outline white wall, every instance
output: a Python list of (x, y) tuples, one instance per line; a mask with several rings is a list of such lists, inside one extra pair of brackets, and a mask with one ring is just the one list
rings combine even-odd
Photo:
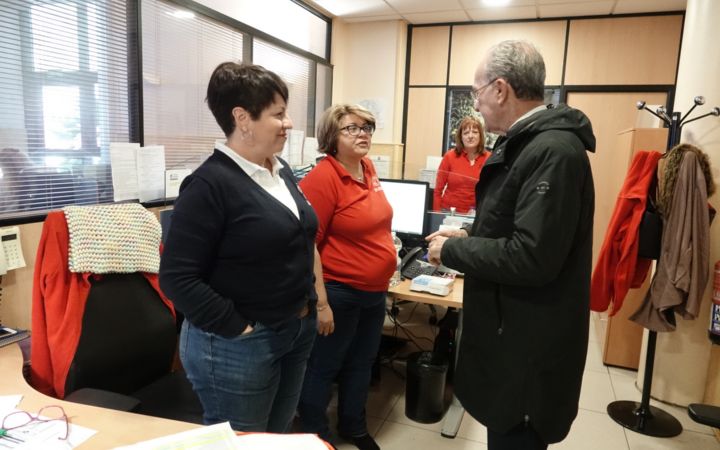
[(373, 138), (373, 144), (401, 144), (402, 117), (407, 29), (405, 23), (400, 21), (388, 21), (357, 23), (345, 23), (335, 18), (333, 26), (331, 61), (334, 67), (332, 103), (359, 103), (371, 110), (376, 116), (377, 130)]
[[(707, 378), (711, 344), (707, 337), (712, 279), (709, 280), (699, 317), (694, 321), (688, 321), (678, 318), (677, 332), (671, 333), (658, 333), (652, 391), (654, 397), (681, 405), (703, 401)], [(717, 20), (720, 16), (720, 0), (688, 0), (683, 35), (674, 109), (684, 115), (692, 107), (694, 96), (703, 95), (706, 99), (706, 104), (696, 108), (689, 118), (709, 112), (712, 107), (720, 106), (720, 53), (716, 46)], [(696, 145), (709, 155), (713, 169), (716, 184), (720, 182), (718, 177), (720, 165), (720, 118), (711, 116), (689, 124), (684, 128), (681, 141)], [(720, 221), (717, 217), (711, 227), (710, 265), (708, 269), (712, 275), (714, 262), (720, 259)], [(720, 195), (716, 194), (709, 200), (716, 210), (720, 210)]]

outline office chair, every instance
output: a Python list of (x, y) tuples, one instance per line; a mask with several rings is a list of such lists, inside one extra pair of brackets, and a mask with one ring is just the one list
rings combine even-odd
[[(34, 386), (41, 391), (69, 401), (202, 424), (202, 407), (183, 371), (172, 370), (177, 344), (177, 329), (174, 310), (158, 290), (156, 269), (160, 234), (159, 225), (153, 215), (137, 204), (84, 207), (70, 207), (47, 215), (38, 251), (33, 298), (33, 346), (32, 369)], [(78, 241), (78, 235), (89, 230), (69, 224), (66, 214), (74, 216), (73, 223), (87, 222), (85, 213), (97, 218), (97, 224), (90, 225), (92, 242)], [(76, 246), (72, 252), (70, 239), (73, 229)], [(118, 246), (117, 234), (121, 235), (122, 245)], [(111, 230), (105, 234), (99, 227)]]
[(197, 423), (202, 423), (202, 407), (182, 369), (171, 371), (177, 342), (177, 329), (174, 318), (155, 291), (140, 273), (108, 274), (92, 281), (82, 321), (82, 333), (65, 383), (66, 400), (123, 410), (149, 415)]

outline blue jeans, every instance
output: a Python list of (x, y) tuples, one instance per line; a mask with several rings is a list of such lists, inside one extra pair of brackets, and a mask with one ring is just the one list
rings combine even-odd
[(327, 440), (330, 436), (326, 411), (331, 397), (333, 381), (338, 377), (338, 431), (343, 435), (358, 436), (367, 433), (365, 408), (371, 377), (372, 367), (379, 348), (384, 320), (386, 292), (370, 292), (358, 290), (341, 283), (331, 281), (326, 283), (328, 301), (333, 312), (336, 330), (328, 336), (317, 336), (308, 365), (298, 409), (303, 431), (318, 434)]
[(317, 331), (315, 312), (301, 319), (293, 318), (275, 330), (257, 323), (253, 331), (246, 335), (228, 338), (205, 332), (184, 321), (180, 338), (180, 357), (188, 377), (204, 408), (204, 424), (211, 424), (229, 421), (233, 430), (283, 433), (289, 430), (297, 405), (307, 363)]

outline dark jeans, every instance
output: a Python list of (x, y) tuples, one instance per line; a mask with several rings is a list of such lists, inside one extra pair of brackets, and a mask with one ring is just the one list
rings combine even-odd
[(522, 423), (515, 427), (505, 434), (498, 433), (487, 429), (488, 445), (488, 450), (547, 450), (548, 444), (543, 442), (541, 438), (531, 425)]
[(205, 425), (228, 421), (235, 431), (255, 431), (281, 433), (289, 431), (299, 397), (307, 361), (317, 332), (315, 313), (301, 318), (290, 319), (277, 329), (272, 329), (257, 323), (252, 332), (232, 338), (226, 338), (203, 331), (184, 321), (180, 339), (180, 357), (189, 379), (203, 406)]
[(329, 304), (333, 312), (336, 330), (330, 336), (317, 336), (308, 364), (298, 409), (303, 431), (317, 434), (326, 439), (330, 436), (326, 412), (332, 393), (332, 383), (338, 377), (338, 430), (342, 435), (359, 436), (367, 433), (365, 408), (371, 377), (372, 367), (379, 348), (385, 312), (386, 292), (370, 292), (358, 290), (344, 284), (330, 281), (326, 283)]

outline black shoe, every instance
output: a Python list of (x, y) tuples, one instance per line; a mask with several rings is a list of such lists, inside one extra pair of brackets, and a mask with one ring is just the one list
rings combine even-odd
[(340, 435), (343, 439), (354, 445), (361, 450), (380, 450), (380, 448), (375, 441), (368, 433), (358, 436)]

